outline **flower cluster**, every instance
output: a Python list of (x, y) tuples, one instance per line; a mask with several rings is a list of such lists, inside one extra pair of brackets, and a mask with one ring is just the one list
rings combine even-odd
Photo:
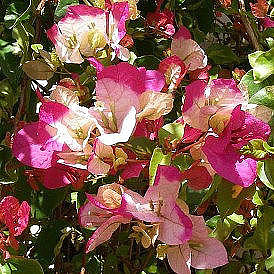
[[(83, 93), (88, 92), (80, 82), (80, 76), (65, 69), (71, 78), (64, 78), (51, 85), (50, 93), (45, 93), (37, 85), (36, 94), (39, 100), (37, 121), (28, 123), (17, 129), (12, 139), (12, 154), (23, 164), (32, 168), (29, 174), (38, 174), (46, 189), (55, 189), (71, 186), (76, 190), (82, 189), (91, 178), (113, 178), (111, 183), (100, 185), (97, 195), (86, 193), (87, 202), (81, 206), (78, 213), (80, 226), (87, 228), (96, 228), (86, 244), (86, 254), (110, 239), (116, 230), (126, 224), (133, 232), (129, 235), (145, 248), (155, 247), (159, 259), (167, 258), (171, 268), (177, 273), (191, 273), (190, 266), (199, 269), (210, 269), (224, 265), (228, 262), (227, 252), (222, 242), (212, 237), (203, 217), (191, 214), (182, 192), (182, 187), (197, 191), (208, 189), (217, 175), (241, 189), (251, 186), (256, 180), (258, 158), (251, 153), (243, 153), (253, 140), (267, 141), (271, 131), (268, 122), (272, 114), (265, 108), (249, 104), (245, 90), (232, 79), (210, 77), (207, 55), (186, 27), (182, 26), (176, 31), (172, 10), (159, 10), (163, 1), (158, 1), (157, 9), (147, 14), (145, 25), (154, 34), (171, 40), (170, 47), (155, 69), (135, 65), (133, 55), (126, 46), (125, 40), (130, 38), (126, 25), (138, 17), (136, 1), (106, 1), (97, 7), (82, 5), (69, 6), (64, 17), (47, 31), (47, 35), (56, 48), (54, 54), (61, 68), (70, 63), (86, 65), (91, 73), (88, 78), (94, 81), (93, 95), (85, 97)], [(16, 236), (20, 235), (27, 226), (30, 208), (25, 201), (20, 205), (16, 198), (9, 196), (0, 202), (0, 222), (9, 233), (8, 239), (1, 231), (0, 249), (8, 258), (7, 245), (17, 248)], [(126, 183), (136, 177), (147, 185), (145, 189), (134, 191)], [(185, 157), (190, 161), (178, 164)], [(179, 102), (179, 112), (174, 109)], [(178, 102), (178, 94), (184, 99)], [(37, 186), (32, 182), (32, 187), (37, 190)], [(152, 151), (146, 149), (148, 143)]]

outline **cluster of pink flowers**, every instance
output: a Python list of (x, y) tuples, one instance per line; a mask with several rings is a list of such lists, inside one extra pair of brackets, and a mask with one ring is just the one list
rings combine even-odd
[[(94, 175), (120, 174), (120, 181), (100, 187), (96, 196), (87, 193), (88, 202), (79, 210), (79, 223), (85, 227), (98, 227), (86, 244), (86, 253), (109, 239), (114, 231), (122, 224), (134, 223), (132, 237), (140, 240), (145, 248), (159, 241), (157, 252), (159, 258), (167, 257), (171, 267), (178, 273), (190, 273), (190, 266), (200, 269), (209, 269), (227, 264), (227, 254), (221, 242), (209, 236), (203, 217), (191, 215), (185, 202), (177, 197), (183, 180), (187, 180), (188, 186), (196, 190), (206, 188), (210, 185), (214, 174), (218, 174), (227, 180), (242, 187), (248, 187), (253, 183), (257, 175), (256, 168), (258, 161), (251, 156), (241, 154), (241, 148), (254, 139), (267, 140), (270, 132), (266, 117), (256, 117), (251, 113), (261, 113), (249, 106), (245, 95), (232, 79), (218, 79), (209, 81), (207, 58), (202, 48), (193, 40), (189, 31), (183, 25), (172, 38), (170, 56), (162, 60), (158, 70), (149, 70), (123, 62), (105, 67), (100, 62), (100, 57), (106, 48), (111, 54), (112, 60), (116, 57), (123, 61), (129, 60), (129, 51), (119, 43), (126, 34), (125, 22), (131, 17), (127, 1), (108, 5), (106, 10), (83, 5), (69, 6), (66, 16), (46, 32), (54, 45), (61, 62), (81, 64), (86, 58), (97, 69), (96, 96), (94, 105), (89, 108), (82, 106), (74, 85), (57, 85), (48, 98), (36, 90), (41, 102), (38, 121), (24, 125), (14, 136), (12, 150), (15, 157), (25, 165), (38, 169), (42, 173), (45, 187), (54, 189), (72, 184), (73, 188), (81, 188), (90, 173)], [(125, 187), (120, 183), (132, 177), (137, 177), (150, 164), (150, 158), (136, 154), (126, 145), (131, 137), (142, 136), (156, 142), (158, 138), (158, 133), (164, 122), (163, 117), (173, 109), (173, 93), (187, 75), (190, 82), (185, 88), (186, 92), (182, 108), (182, 116), (175, 122), (183, 126), (182, 139), (169, 145), (171, 155), (178, 155), (189, 152), (195, 162), (184, 173), (172, 166), (159, 166), (153, 185), (149, 186), (144, 196)], [(169, 11), (157, 12), (148, 15), (147, 24), (169, 36), (174, 35), (173, 17), (169, 16)], [(11, 237), (19, 235), (27, 225), (28, 207), (23, 203), (17, 213), (18, 223), (10, 225), (1, 210), (5, 203), (1, 201), (0, 210), (0, 221), (9, 228)], [(161, 17), (162, 21), (156, 21)]]

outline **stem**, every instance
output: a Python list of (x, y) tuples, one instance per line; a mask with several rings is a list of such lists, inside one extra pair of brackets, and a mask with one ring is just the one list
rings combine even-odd
[(254, 31), (246, 14), (246, 12), (244, 0), (239, 0), (239, 7), (240, 5), (239, 12), (240, 16), (245, 27), (252, 44), (255, 50), (259, 51), (261, 48), (256, 35)]

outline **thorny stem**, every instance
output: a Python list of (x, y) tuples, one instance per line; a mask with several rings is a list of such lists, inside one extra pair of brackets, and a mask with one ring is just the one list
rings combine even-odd
[(240, 8), (239, 9), (239, 13), (240, 15), (247, 32), (252, 44), (255, 49), (255, 50), (259, 51), (261, 48), (257, 38), (256, 34), (253, 29), (247, 16), (246, 13), (245, 5), (244, 0), (239, 0), (239, 4)]

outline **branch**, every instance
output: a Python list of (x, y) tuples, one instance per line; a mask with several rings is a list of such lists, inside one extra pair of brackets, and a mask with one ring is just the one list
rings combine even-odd
[(239, 0), (239, 7), (240, 5), (239, 13), (245, 27), (252, 44), (255, 50), (259, 51), (261, 48), (257, 38), (256, 34), (253, 29), (247, 16), (246, 13), (245, 5), (244, 0)]

